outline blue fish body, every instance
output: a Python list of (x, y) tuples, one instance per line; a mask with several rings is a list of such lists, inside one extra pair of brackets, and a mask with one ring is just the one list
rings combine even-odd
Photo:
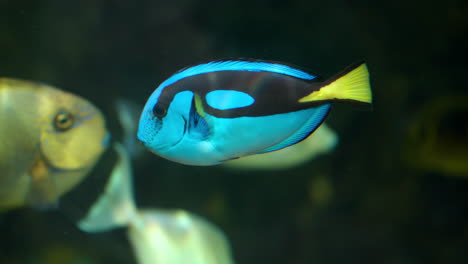
[[(211, 62), (183, 69), (162, 83), (149, 98), (141, 114), (138, 131), (138, 139), (155, 154), (180, 163), (194, 165), (214, 165), (229, 160), (249, 155), (270, 152), (290, 146), (306, 138), (322, 123), (329, 111), (332, 102), (343, 100), (370, 103), (370, 95), (359, 93), (366, 89), (369, 94), (367, 70), (364, 63), (352, 67), (337, 77), (325, 82), (316, 81), (316, 77), (301, 70), (280, 63), (260, 61), (231, 60)], [(358, 89), (354, 89), (351, 95), (344, 93), (340, 79), (349, 79), (350, 73), (357, 71), (359, 76), (361, 82)], [(347, 83), (356, 83), (354, 79)]]

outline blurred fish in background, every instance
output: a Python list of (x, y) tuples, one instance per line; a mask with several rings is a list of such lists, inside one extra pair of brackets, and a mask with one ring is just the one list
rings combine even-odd
[[(91, 201), (90, 205), (84, 213), (84, 217), (78, 220), (77, 224), (80, 229), (86, 232), (98, 232), (107, 231), (116, 228), (122, 227), (127, 225), (136, 213), (136, 209), (133, 198), (133, 194), (131, 174), (131, 160), (126, 150), (120, 143), (116, 142), (111, 150), (116, 155), (111, 166), (108, 175), (102, 175), (103, 187), (100, 192), (96, 192)], [(89, 177), (92, 181), (93, 174)], [(67, 196), (66, 200), (71, 200)], [(74, 192), (80, 192), (75, 189)], [(101, 169), (98, 173), (101, 173)]]
[(449, 176), (468, 177), (468, 95), (441, 96), (427, 103), (417, 112), (407, 130), (406, 141), (405, 145), (403, 149), (405, 160), (409, 165), (419, 170), (437, 172)]
[(222, 231), (202, 218), (183, 210), (137, 209), (134, 201), (133, 194), (131, 160), (130, 156), (121, 143), (115, 143), (113, 148), (118, 157), (105, 185), (105, 189), (93, 204), (87, 214), (78, 223), (78, 227), (83, 231), (92, 233), (106, 231), (121, 227), (127, 227), (128, 236), (139, 264), (229, 264), (233, 263), (229, 244)]
[(233, 263), (228, 242), (223, 233), (215, 226), (202, 218), (183, 210), (160, 210), (150, 209), (148, 210), (140, 210), (137, 217), (129, 227), (128, 232), (129, 237), (139, 264), (231, 264)]
[[(166, 211), (157, 209), (137, 210), (133, 198), (131, 163), (132, 155), (139, 155), (141, 150), (135, 145), (136, 122), (132, 122), (136, 106), (124, 101), (117, 101), (118, 119), (123, 130), (122, 137), (126, 147), (115, 141), (112, 148), (106, 148), (110, 143), (110, 137), (106, 129), (104, 118), (100, 111), (83, 98), (67, 93), (50, 86), (25, 81), (3, 78), (0, 81), (0, 129), (1, 135), (10, 137), (0, 142), (1, 166), (0, 204), (2, 210), (28, 205), (44, 207), (49, 207), (57, 204), (57, 198), (61, 198), (60, 210), (66, 215), (74, 220), (81, 230), (90, 233), (107, 231), (128, 226), (128, 236), (139, 263), (184, 264), (182, 263), (227, 264), (232, 263), (229, 244), (221, 231), (203, 219), (183, 210)], [(48, 263), (60, 263), (60, 259), (75, 258), (81, 254), (74, 254), (69, 247), (62, 249), (49, 251), (41, 261)]]
[(58, 199), (81, 181), (93, 167), (107, 147), (109, 138), (104, 118), (100, 111), (88, 101), (78, 96), (60, 90), (51, 86), (27, 81), (5, 78), (0, 78), (0, 134), (2, 138), (0, 142), (0, 210), (6, 210), (17, 207), (30, 206), (44, 208), (57, 206)]
[(141, 110), (144, 107), (133, 101), (126, 99), (122, 98), (118, 98), (115, 102), (115, 107), (116, 117), (120, 126), (122, 133), (121, 141), (133, 162), (138, 162), (142, 160), (144, 155), (148, 153), (142, 144), (138, 141), (136, 137), (138, 125), (138, 120)]
[(336, 146), (338, 142), (338, 136), (335, 131), (330, 128), (326, 124), (322, 124), (311, 136), (300, 142), (287, 148), (272, 152), (243, 157), (238, 159), (229, 161), (222, 164), (223, 167), (231, 169), (252, 170), (276, 170), (293, 168), (309, 161), (323, 154), (331, 152)]

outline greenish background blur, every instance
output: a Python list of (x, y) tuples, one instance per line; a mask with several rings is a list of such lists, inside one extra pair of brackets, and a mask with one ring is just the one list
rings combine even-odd
[[(135, 191), (139, 207), (183, 208), (203, 216), (218, 225), (230, 239), (235, 260), (239, 264), (303, 264), (374, 263), (389, 264), (468, 263), (468, 96), (468, 66), (466, 61), (468, 46), (468, 2), (460, 0), (432, 1), (350, 1), (338, 0), (316, 1), (308, 0), (268, 1), (256, 0), (192, 1), (186, 0), (156, 1), (92, 0), (73, 1), (45, 0), (40, 1), (0, 0), (0, 75), (44, 82), (78, 94), (92, 101), (106, 113), (111, 129), (118, 127), (113, 104), (117, 98), (125, 98), (142, 105), (159, 83), (181, 68), (210, 60), (229, 57), (246, 57), (289, 62), (328, 76), (361, 59), (368, 61), (374, 96), (374, 111), (362, 111), (347, 105), (335, 106), (326, 122), (339, 134), (340, 141), (335, 151), (294, 169), (268, 172), (236, 172), (217, 167), (193, 167), (176, 164), (152, 155), (145, 156), (136, 163)], [(79, 264), (106, 263), (136, 263), (123, 230), (97, 234), (84, 234), (58, 210), (49, 212), (21, 209), (0, 216), (0, 263), (64, 263)], [(452, 104), (456, 97), (461, 102)]]

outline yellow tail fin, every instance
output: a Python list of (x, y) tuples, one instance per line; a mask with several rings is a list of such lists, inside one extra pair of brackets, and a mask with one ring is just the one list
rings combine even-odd
[(369, 73), (365, 63), (361, 63), (344, 71), (344, 73), (340, 74), (335, 80), (327, 81), (326, 84), (319, 89), (300, 99), (299, 102), (307, 102), (338, 99), (341, 100), (349, 100), (372, 104), (372, 96), (369, 79)]

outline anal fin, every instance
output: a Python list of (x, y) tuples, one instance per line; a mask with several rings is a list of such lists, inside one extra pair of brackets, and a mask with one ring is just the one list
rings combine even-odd
[(330, 110), (331, 104), (325, 104), (320, 106), (313, 109), (315, 111), (302, 127), (289, 137), (281, 142), (262, 151), (257, 154), (261, 154), (278, 150), (282, 149), (300, 142), (306, 138), (315, 131), (315, 129), (319, 127), (322, 123), (328, 114)]

